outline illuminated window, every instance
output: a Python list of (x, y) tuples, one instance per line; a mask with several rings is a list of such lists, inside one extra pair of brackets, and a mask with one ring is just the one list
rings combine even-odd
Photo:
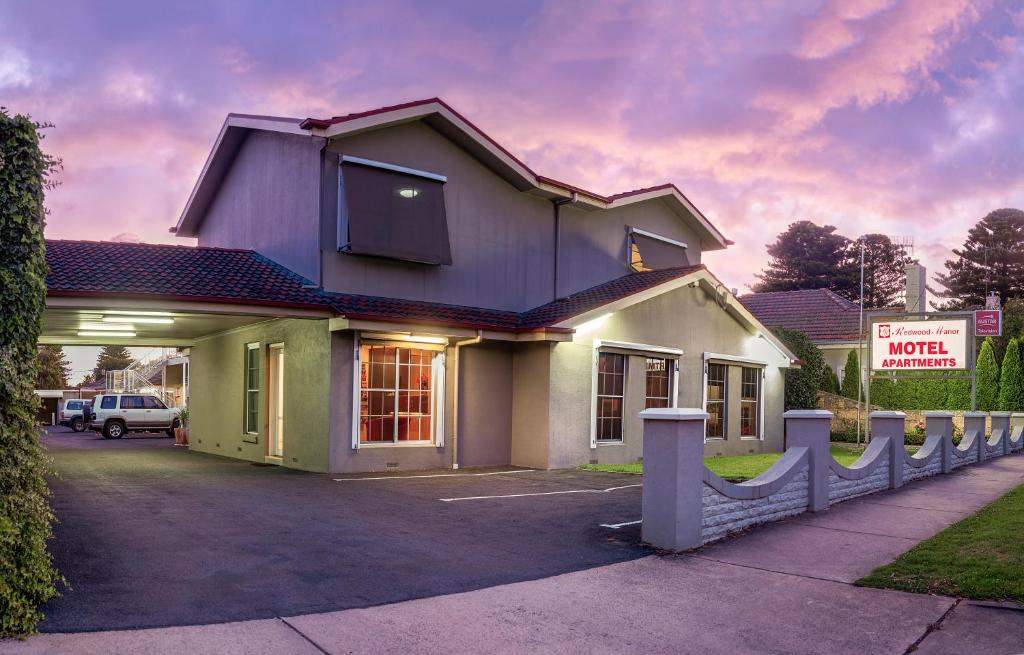
[(621, 441), (623, 437), (623, 415), (625, 376), (625, 355), (601, 352), (598, 356), (596, 414), (596, 440), (601, 441)]
[(706, 410), (709, 415), (707, 422), (707, 438), (726, 438), (726, 409), (727, 377), (728, 367), (723, 364), (708, 363), (707, 368), (707, 397)]
[(359, 439), (361, 443), (430, 442), (433, 437), (435, 361), (440, 365), (441, 351), (387, 344), (363, 344), (360, 349), (360, 398)]
[(671, 388), (672, 362), (666, 359), (656, 358), (646, 358), (646, 385), (645, 408), (666, 408), (671, 406)]

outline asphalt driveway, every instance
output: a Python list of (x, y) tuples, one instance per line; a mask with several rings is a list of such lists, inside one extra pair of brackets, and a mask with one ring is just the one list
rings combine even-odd
[(516, 471), (434, 477), (330, 476), (252, 464), (172, 447), (172, 439), (143, 435), (116, 441), (106, 441), (92, 433), (73, 434), (57, 428), (44, 437), (60, 477), (52, 481), (54, 509), (59, 521), (51, 551), (71, 587), (45, 607), (44, 633), (200, 624), (293, 615), (378, 605), (529, 580), (634, 559), (649, 553), (639, 545), (639, 525), (612, 530), (600, 525), (624, 523), (639, 519), (641, 495), (637, 476), (575, 471)]

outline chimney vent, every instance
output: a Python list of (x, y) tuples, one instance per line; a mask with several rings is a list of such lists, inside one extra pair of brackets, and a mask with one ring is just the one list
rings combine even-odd
[(922, 313), (927, 311), (926, 269), (918, 261), (907, 265), (905, 270), (906, 276), (906, 313)]

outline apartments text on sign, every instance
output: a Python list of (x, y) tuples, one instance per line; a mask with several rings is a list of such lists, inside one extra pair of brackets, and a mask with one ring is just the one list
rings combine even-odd
[(872, 369), (882, 371), (915, 370), (966, 370), (968, 366), (967, 356), (968, 346), (968, 322), (965, 318), (952, 320), (876, 322), (872, 326)]

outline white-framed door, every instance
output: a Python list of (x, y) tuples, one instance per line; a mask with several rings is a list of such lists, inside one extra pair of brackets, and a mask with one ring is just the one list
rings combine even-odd
[(268, 426), (267, 457), (283, 458), (284, 430), (284, 360), (285, 352), (283, 343), (270, 344), (268, 351)]

